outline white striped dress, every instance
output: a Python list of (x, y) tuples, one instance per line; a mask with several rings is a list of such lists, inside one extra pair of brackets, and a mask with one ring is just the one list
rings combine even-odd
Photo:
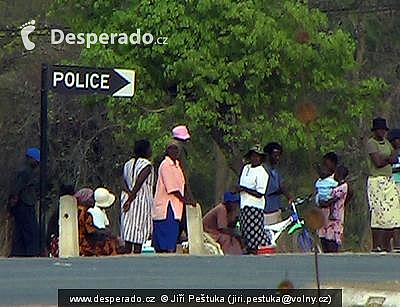
[(128, 212), (123, 212), (123, 205), (128, 198), (128, 194), (122, 190), (120, 199), (121, 205), (121, 238), (125, 241), (138, 244), (142, 244), (148, 239), (152, 232), (152, 217), (153, 195), (154, 169), (149, 160), (142, 158), (138, 158), (135, 165), (135, 158), (134, 158), (125, 163), (123, 173), (124, 179), (129, 189), (132, 190), (138, 176), (143, 169), (149, 165), (151, 166), (151, 173), (145, 180), (137, 193), (136, 197), (131, 203)]

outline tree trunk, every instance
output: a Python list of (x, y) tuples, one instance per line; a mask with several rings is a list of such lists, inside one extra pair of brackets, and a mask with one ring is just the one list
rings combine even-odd
[(227, 160), (224, 154), (218, 145), (214, 140), (213, 143), (213, 149), (215, 157), (215, 162), (216, 167), (215, 171), (216, 181), (215, 179), (214, 203), (216, 204), (221, 201), (222, 201), (224, 192), (228, 190), (231, 190), (238, 180), (237, 176), (234, 171), (230, 168)]

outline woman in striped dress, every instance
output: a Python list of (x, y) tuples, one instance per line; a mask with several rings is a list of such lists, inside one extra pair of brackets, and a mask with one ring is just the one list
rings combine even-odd
[(152, 164), (149, 160), (152, 154), (151, 146), (149, 140), (140, 140), (135, 143), (135, 157), (126, 162), (124, 166), (123, 176), (124, 182), (124, 188), (121, 194), (121, 237), (125, 242), (125, 253), (131, 253), (133, 248), (134, 253), (140, 254), (143, 243), (148, 240), (152, 232), (152, 214), (151, 210), (153, 205), (153, 193), (154, 171)]

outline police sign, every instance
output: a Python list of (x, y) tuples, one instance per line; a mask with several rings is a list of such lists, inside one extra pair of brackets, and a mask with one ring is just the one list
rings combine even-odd
[(53, 65), (49, 67), (50, 75), (48, 89), (54, 91), (58, 92), (82, 94), (87, 94), (91, 93), (96, 94), (102, 94), (109, 95), (113, 97), (132, 97), (134, 93), (135, 72), (132, 70), (122, 69), (94, 68), (71, 66)]
[(41, 98), (40, 135), (40, 148), (41, 152), (40, 171), (40, 193), (39, 214), (40, 236), (40, 248), (42, 253), (45, 253), (46, 247), (46, 229), (45, 225), (46, 217), (47, 200), (46, 196), (48, 192), (47, 181), (48, 138), (48, 92), (49, 90), (66, 94), (102, 94), (114, 97), (127, 98), (134, 96), (135, 82), (135, 72), (132, 70), (108, 68), (95, 68), (60, 65), (52, 65), (42, 64), (41, 77)]

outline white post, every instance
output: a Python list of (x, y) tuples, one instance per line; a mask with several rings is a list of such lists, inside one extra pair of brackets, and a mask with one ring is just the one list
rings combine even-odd
[(74, 257), (79, 256), (79, 245), (78, 222), (77, 201), (75, 197), (68, 195), (60, 197), (59, 224), (59, 257)]
[(198, 204), (196, 204), (196, 208), (190, 205), (186, 205), (186, 212), (188, 237), (189, 249), (189, 254), (194, 255), (202, 255), (206, 254), (204, 247), (203, 230), (202, 217), (201, 206)]

